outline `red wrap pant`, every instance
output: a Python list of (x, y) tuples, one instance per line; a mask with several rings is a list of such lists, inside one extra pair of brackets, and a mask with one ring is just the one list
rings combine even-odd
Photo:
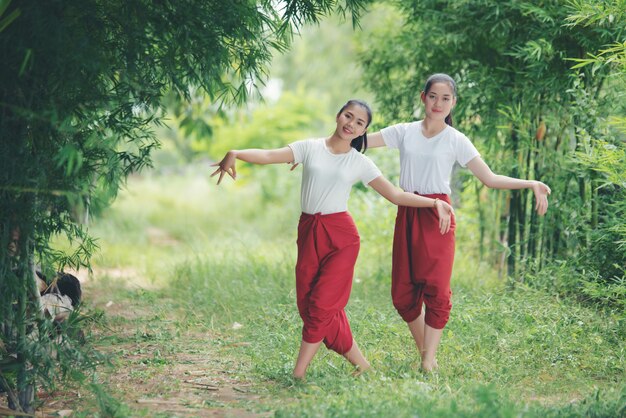
[(351, 290), (354, 269), (360, 246), (360, 238), (353, 220), (347, 211), (325, 215), (318, 214), (312, 215), (303, 213), (300, 218), (297, 237), (298, 253), (296, 271), (297, 304), (303, 323), (302, 340), (309, 343), (317, 343), (321, 341), (330, 349), (340, 354), (344, 354), (352, 348), (353, 338), (347, 317), (344, 309), (347, 304)]
[[(452, 306), (450, 284), (455, 248), (455, 223), (453, 217), (450, 231), (442, 236), (439, 230), (439, 220), (436, 208), (416, 208), (399, 206), (395, 226), (393, 249), (392, 276), (392, 299), (395, 307), (404, 321), (411, 322), (421, 315), (422, 304), (426, 304), (425, 323), (433, 328), (442, 329), (447, 323)], [(450, 203), (449, 197), (444, 194), (431, 194), (424, 197), (437, 198)]]

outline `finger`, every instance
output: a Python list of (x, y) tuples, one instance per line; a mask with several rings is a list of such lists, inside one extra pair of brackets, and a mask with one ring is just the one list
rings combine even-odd
[(298, 168), (299, 163), (294, 163), (291, 168), (290, 171), (293, 171), (297, 166)]
[(224, 176), (225, 172), (226, 171), (221, 170), (220, 175), (218, 179), (217, 184), (218, 185), (220, 184)]
[(211, 166), (219, 166), (220, 164), (220, 162), (216, 162), (210, 165)]
[(213, 177), (221, 171), (221, 167), (217, 168), (210, 176), (211, 177)]
[(547, 201), (546, 199), (542, 199), (541, 202), (538, 203), (538, 207), (537, 211), (540, 216), (543, 216), (547, 211)]
[(539, 210), (538, 211), (539, 216), (544, 216), (546, 212), (546, 209), (543, 207)]
[(231, 177), (234, 179), (236, 179), (237, 174), (236, 172), (236, 168), (234, 164), (232, 167), (232, 173)]

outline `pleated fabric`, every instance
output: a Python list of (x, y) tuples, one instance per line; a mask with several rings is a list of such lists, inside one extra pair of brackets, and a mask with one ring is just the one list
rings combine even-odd
[[(436, 329), (443, 329), (448, 321), (452, 306), (450, 282), (455, 252), (455, 221), (453, 217), (450, 231), (443, 235), (439, 232), (439, 220), (436, 208), (418, 208), (399, 206), (397, 214), (394, 234), (392, 268), (392, 298), (394, 306), (404, 321), (411, 322), (421, 315), (422, 305), (426, 305), (425, 323)], [(450, 203), (449, 195), (443, 194), (428, 194), (422, 196), (439, 199)]]
[(296, 272), (297, 305), (303, 322), (302, 337), (305, 342), (312, 343), (323, 341), (328, 348), (340, 354), (344, 354), (352, 348), (353, 338), (349, 323), (344, 309), (348, 302), (351, 290), (354, 268), (360, 247), (360, 238), (355, 224), (348, 211), (324, 215), (320, 214), (311, 215), (304, 213), (300, 217), (297, 242), (298, 252)]

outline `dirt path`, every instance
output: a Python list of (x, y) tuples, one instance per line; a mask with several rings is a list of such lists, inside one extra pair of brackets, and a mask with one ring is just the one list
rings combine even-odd
[[(166, 298), (154, 298), (151, 292), (136, 287), (130, 290), (108, 289), (102, 284), (83, 279), (83, 298), (89, 309), (101, 310), (105, 312), (104, 323), (90, 331), (96, 349), (111, 356), (113, 367), (102, 365), (98, 371), (99, 380), (113, 397), (121, 402), (126, 411), (119, 416), (148, 417), (267, 417), (272, 412), (263, 412), (263, 397), (268, 395), (263, 386), (246, 378), (249, 366), (233, 359), (229, 352), (237, 345), (214, 333), (190, 328), (188, 320), (181, 321), (187, 312), (175, 311)], [(94, 403), (93, 395), (86, 388), (72, 393), (38, 394), (45, 404), (37, 411), (37, 416), (73, 416), (75, 411), (82, 411), (89, 402)], [(113, 275), (123, 279), (124, 274), (117, 272)]]

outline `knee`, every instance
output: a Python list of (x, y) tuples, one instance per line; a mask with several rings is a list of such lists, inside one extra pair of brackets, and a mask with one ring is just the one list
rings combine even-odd
[(421, 308), (422, 302), (420, 299), (413, 297), (406, 297), (409, 295), (402, 297), (393, 296), (393, 304), (396, 310), (403, 320), (408, 323), (413, 321), (418, 318), (421, 313)]
[(328, 349), (336, 352), (341, 355), (344, 355), (350, 351), (353, 345), (353, 338), (351, 334), (347, 335), (344, 335), (332, 341), (328, 339), (324, 339), (324, 343)]
[(426, 301), (426, 306), (425, 323), (429, 326), (436, 329), (443, 329), (447, 323), (449, 319), (452, 306), (450, 299), (445, 299), (430, 301)]

